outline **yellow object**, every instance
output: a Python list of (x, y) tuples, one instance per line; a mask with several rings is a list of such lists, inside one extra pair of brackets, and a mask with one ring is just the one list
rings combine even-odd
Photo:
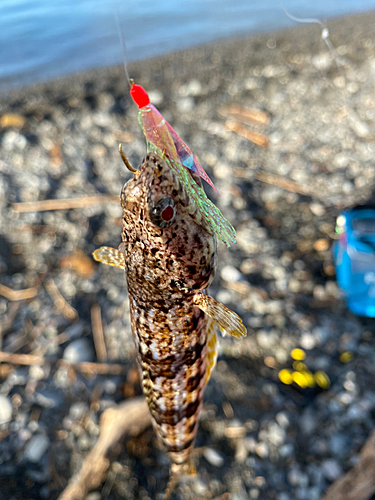
[(343, 363), (347, 363), (353, 360), (354, 356), (354, 355), (352, 352), (348, 351), (345, 352), (344, 352), (340, 355), (339, 360)]
[(306, 354), (303, 350), (299, 348), (296, 348), (291, 351), (291, 356), (294, 360), (301, 361), (305, 359), (306, 358)]
[(319, 371), (314, 374), (315, 383), (316, 381), (317, 385), (323, 389), (327, 389), (329, 388), (331, 384), (330, 380), (328, 376), (325, 372), (321, 371)]
[(303, 389), (306, 388), (308, 384), (307, 385), (306, 377), (302, 373), (295, 371), (292, 374), (292, 379), (297, 385)]
[(21, 128), (25, 123), (26, 122), (26, 118), (24, 116), (16, 114), (5, 114), (0, 117), (0, 126), (4, 128), (11, 127)]
[(278, 376), (281, 382), (287, 385), (288, 385), (292, 384), (293, 380), (291, 371), (287, 369), (282, 369), (278, 374)]
[(308, 370), (306, 371), (302, 371), (301, 373), (305, 378), (305, 379), (307, 386), (312, 388), (316, 385), (313, 374), (309, 371)]
[(297, 371), (302, 372), (307, 371), (308, 369), (306, 364), (299, 361), (294, 361), (292, 365), (293, 369)]

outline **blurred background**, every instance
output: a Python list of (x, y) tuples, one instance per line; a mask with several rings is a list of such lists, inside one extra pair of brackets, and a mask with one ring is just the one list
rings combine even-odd
[[(237, 230), (237, 245), (218, 245), (218, 270), (208, 293), (242, 316), (249, 335), (244, 339), (221, 338), (218, 362), (206, 390), (197, 439), (198, 476), (193, 484), (176, 491), (174, 499), (259, 500), (320, 500), (332, 483), (361, 462), (361, 449), (375, 428), (375, 320), (352, 314), (337, 283), (331, 245), (337, 240), (336, 219), (345, 210), (375, 198), (375, 0), (286, 0), (286, 8), (294, 17), (326, 19), (330, 37), (323, 41), (321, 25), (296, 23), (286, 16), (278, 0), (111, 1), (87, 0), (0, 0), (0, 500), (160, 500), (168, 480), (169, 464), (150, 428), (129, 440), (102, 477), (89, 473), (86, 478), (97, 480), (74, 495), (65, 491), (98, 439), (102, 414), (141, 394), (124, 271), (95, 263), (91, 252), (103, 245), (118, 247), (122, 231), (121, 186), (134, 175), (125, 168), (118, 153), (119, 142), (134, 167), (139, 165), (147, 149), (121, 66), (121, 49), (114, 15), (118, 15), (124, 35), (131, 76), (148, 91), (152, 102), (199, 158), (221, 195), (205, 186), (208, 195)], [(359, 500), (369, 499), (375, 493), (374, 472), (369, 468), (369, 487)], [(339, 223), (340, 243), (346, 249), (347, 235)], [(369, 299), (374, 302), (373, 272), (371, 278)], [(366, 256), (374, 264), (373, 245)], [(342, 500), (337, 495), (323, 500)]]
[[(280, 0), (181, 0), (177, 1), (165, 0), (156, 3), (150, 0), (115, 0), (107, 2), (100, 0), (60, 0), (54, 3), (47, 0), (2, 0), (0, 8), (0, 87), (18, 86), (43, 81), (70, 73), (120, 63), (122, 55), (116, 26), (115, 15), (119, 18), (126, 41), (128, 61), (138, 60), (224, 38), (285, 27), (296, 24), (283, 13)], [(322, 19), (371, 10), (375, 5), (373, 0), (319, 0), (313, 3), (308, 0), (287, 0), (286, 9), (297, 18), (316, 17)]]

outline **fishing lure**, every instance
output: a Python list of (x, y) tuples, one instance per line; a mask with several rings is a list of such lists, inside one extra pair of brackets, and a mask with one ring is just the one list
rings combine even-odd
[[(137, 350), (137, 356), (142, 374), (142, 386), (152, 417), (153, 426), (172, 461), (170, 480), (165, 495), (166, 499), (182, 473), (194, 471), (191, 457), (204, 390), (216, 361), (217, 353), (216, 325), (234, 337), (246, 336), (246, 329), (238, 315), (205, 293), (216, 271), (217, 235), (216, 221), (220, 213), (218, 209), (212, 211), (213, 223), (206, 213), (204, 193), (199, 175), (207, 174), (198, 167), (194, 156), (173, 130), (150, 103), (137, 86), (132, 86), (133, 95), (140, 109), (140, 120), (145, 132), (149, 152), (138, 170), (133, 168), (119, 146), (124, 164), (136, 175), (123, 186), (120, 199), (123, 212), (122, 242), (118, 249), (103, 247), (93, 253), (96, 260), (125, 270), (127, 279), (132, 331)], [(187, 164), (180, 163), (190, 157)]]
[(189, 195), (195, 202), (202, 216), (206, 229), (216, 234), (218, 240), (228, 246), (235, 241), (235, 230), (229, 222), (220, 211), (207, 197), (200, 183), (195, 182), (193, 177), (187, 173), (187, 169), (195, 173), (204, 180), (218, 193), (213, 183), (202, 167), (197, 158), (155, 107), (151, 104), (147, 93), (144, 88), (130, 80), (131, 87), (130, 94), (139, 109), (139, 122), (146, 138), (148, 152), (153, 151), (168, 161), (171, 167), (184, 185)]

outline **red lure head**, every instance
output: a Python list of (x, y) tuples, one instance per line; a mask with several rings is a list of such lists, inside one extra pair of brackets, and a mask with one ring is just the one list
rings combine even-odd
[(149, 104), (150, 102), (148, 94), (142, 86), (132, 83), (130, 91), (130, 94), (132, 98), (137, 105), (139, 109), (140, 109)]

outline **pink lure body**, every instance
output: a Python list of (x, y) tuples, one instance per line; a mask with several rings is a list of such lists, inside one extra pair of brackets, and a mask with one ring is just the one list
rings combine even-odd
[(142, 87), (133, 83), (130, 92), (131, 96), (139, 108), (139, 115), (141, 124), (147, 141), (160, 151), (166, 153), (172, 161), (176, 162), (196, 173), (203, 179), (218, 193), (213, 183), (201, 165), (196, 157), (167, 121), (163, 117), (159, 111), (150, 103), (147, 93)]

